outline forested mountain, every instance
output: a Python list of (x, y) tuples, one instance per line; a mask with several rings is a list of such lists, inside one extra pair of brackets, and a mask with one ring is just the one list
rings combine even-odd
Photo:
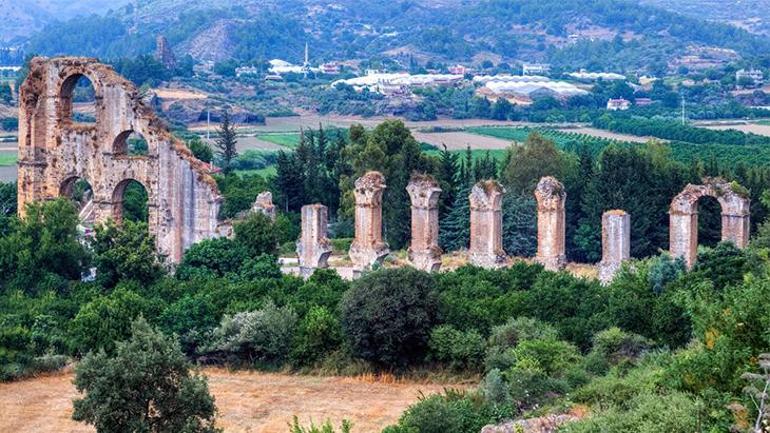
[(499, 61), (526, 61), (549, 60), (558, 66), (598, 68), (605, 67), (624, 68), (659, 67), (694, 46), (713, 46), (731, 49), (751, 59), (770, 53), (770, 42), (739, 28), (691, 17), (625, 0), (457, 0), (435, 1), (399, 0), (385, 2), (378, 0), (235, 0), (226, 7), (183, 0), (145, 0), (110, 12), (105, 15), (52, 23), (31, 38), (27, 52), (46, 54), (81, 54), (110, 58), (148, 53), (152, 50), (155, 36), (163, 32), (179, 55), (188, 53), (200, 60), (222, 61), (231, 58), (245, 62), (279, 57), (299, 61), (306, 41), (315, 59), (371, 58), (381, 54), (401, 54), (421, 60), (456, 61), (491, 57)]
[(691, 16), (734, 24), (755, 33), (770, 34), (770, 0), (746, 0), (734, 1), (712, 0), (642, 0), (643, 3)]
[(18, 41), (31, 35), (42, 28), (46, 24), (58, 20), (70, 19), (79, 15), (90, 15), (96, 13), (103, 13), (112, 8), (116, 8), (126, 4), (130, 0), (80, 0), (76, 1), (68, 0), (0, 0), (0, 41)]

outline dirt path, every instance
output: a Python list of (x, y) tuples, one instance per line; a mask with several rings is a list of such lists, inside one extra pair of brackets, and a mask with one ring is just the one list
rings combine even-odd
[[(406, 408), (417, 400), (420, 393), (429, 394), (440, 392), (448, 385), (432, 385), (409, 383), (385, 383), (353, 378), (301, 376), (252, 372), (231, 372), (221, 369), (204, 369), (219, 410), (218, 425), (228, 433), (286, 433), (294, 414), (306, 425), (311, 420), (318, 424), (328, 419), (338, 426), (343, 417), (352, 420), (355, 433), (379, 432), (384, 427), (395, 422)], [(75, 433), (95, 431), (88, 426), (71, 420), (72, 400), (77, 394), (72, 383), (73, 375), (69, 372), (16, 382), (0, 384), (0, 432), (34, 433), (38, 432)]]

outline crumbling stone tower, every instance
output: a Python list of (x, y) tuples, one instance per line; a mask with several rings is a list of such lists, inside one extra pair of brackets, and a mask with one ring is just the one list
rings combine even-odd
[(697, 256), (698, 236), (698, 201), (701, 197), (708, 196), (715, 197), (720, 204), (722, 212), (722, 241), (731, 242), (740, 249), (748, 246), (750, 229), (750, 200), (746, 191), (739, 185), (727, 182), (720, 178), (704, 178), (701, 185), (688, 184), (683, 191), (674, 198), (670, 206), (670, 252), (673, 257), (682, 257), (689, 268), (693, 265)]
[(272, 193), (268, 191), (264, 191), (258, 195), (252, 207), (252, 211), (255, 212), (261, 213), (269, 217), (273, 221), (275, 221), (277, 215), (276, 213), (276, 209), (273, 203), (272, 197)]
[(442, 251), (438, 244), (439, 223), (438, 218), (438, 201), (442, 191), (437, 182), (431, 175), (418, 175), (412, 177), (406, 189), (411, 199), (411, 241), (408, 253), (409, 261), (417, 268), (429, 272), (438, 271), (441, 265)]
[(361, 271), (382, 263), (384, 259), (389, 253), (389, 246), (382, 238), (382, 196), (386, 187), (384, 175), (375, 171), (370, 171), (355, 181), (355, 237), (350, 247), (349, 254), (356, 271)]
[(612, 280), (624, 261), (627, 261), (630, 257), (630, 232), (631, 230), (629, 214), (621, 210), (611, 210), (606, 212), (602, 216), (602, 259), (599, 265), (599, 278), (602, 283), (607, 284)]
[(329, 239), (327, 238), (328, 216), (328, 212), (327, 207), (321, 204), (312, 204), (301, 207), (301, 235), (300, 239), (297, 243), (297, 252), (299, 259), (300, 274), (304, 277), (310, 277), (316, 269), (329, 267), (327, 261), (332, 252), (332, 248)]
[[(178, 262), (186, 248), (198, 241), (217, 236), (221, 231), (217, 217), (222, 199), (215, 181), (209, 174), (205, 164), (195, 158), (183, 143), (171, 135), (149, 107), (144, 104), (134, 85), (120, 76), (109, 66), (98, 63), (95, 59), (67, 57), (50, 59), (37, 57), (31, 61), (29, 75), (21, 87), (20, 98), (18, 196), (20, 217), (24, 216), (25, 205), (31, 202), (54, 199), (65, 193), (78, 178), (88, 180), (93, 190), (93, 214), (96, 223), (112, 218), (120, 223), (124, 188), (133, 180), (141, 183), (148, 193), (149, 221), (150, 232), (155, 236), (159, 252), (173, 262)], [(96, 124), (80, 124), (71, 119), (73, 92), (79, 79), (86, 76), (93, 85), (96, 97)], [(148, 154), (139, 156), (128, 155), (126, 141), (133, 132), (141, 134), (148, 143)]]
[(540, 179), (535, 190), (538, 212), (538, 240), (536, 261), (542, 264), (546, 269), (556, 271), (564, 268), (566, 264), (565, 245), (565, 239), (566, 219), (565, 212), (566, 192), (563, 184), (553, 177), (548, 176)]
[(493, 180), (486, 180), (474, 185), (469, 196), (470, 206), (470, 238), (469, 261), (474, 265), (486, 268), (495, 268), (503, 266), (507, 261), (507, 257), (502, 245), (502, 199), (505, 189), (497, 182)]

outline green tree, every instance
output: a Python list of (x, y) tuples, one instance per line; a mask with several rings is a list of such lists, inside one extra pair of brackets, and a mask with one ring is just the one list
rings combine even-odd
[(432, 275), (410, 268), (385, 269), (365, 275), (354, 283), (352, 288), (345, 294), (340, 304), (341, 312), (341, 324), (354, 354), (359, 357), (385, 366), (402, 367), (422, 359), (428, 343), (430, 331), (436, 319), (438, 303), (434, 288), (435, 282)]
[(235, 235), (235, 241), (244, 247), (247, 253), (250, 257), (254, 257), (264, 254), (274, 254), (277, 249), (277, 234), (273, 222), (265, 215), (259, 212), (253, 212), (248, 215), (246, 219), (235, 224), (233, 228)]
[(203, 142), (203, 140), (197, 135), (186, 143), (188, 147), (196, 158), (204, 162), (209, 163), (213, 160), (214, 155), (213, 150), (209, 144)]
[(501, 178), (503, 183), (510, 193), (532, 194), (535, 186), (542, 176), (553, 176), (562, 181), (568, 172), (572, 163), (566, 155), (559, 151), (553, 141), (545, 138), (537, 132), (532, 132), (521, 146), (515, 145), (510, 148), (510, 154), (507, 165), (503, 169)]
[(125, 221), (121, 227), (111, 221), (97, 226), (95, 236), (91, 245), (94, 253), (94, 259), (97, 269), (97, 277), (100, 283), (107, 287), (112, 287), (120, 281), (131, 279), (143, 285), (150, 285), (158, 279), (163, 273), (161, 262), (157, 254), (154, 236), (150, 235), (147, 223), (135, 223), (131, 221)]
[(98, 433), (130, 433), (137, 432), (160, 433), (211, 433), (221, 431), (213, 426), (216, 408), (205, 377), (190, 372), (191, 367), (173, 336), (167, 336), (151, 328), (145, 320), (140, 319), (132, 324), (131, 338), (127, 341), (118, 343), (113, 357), (102, 351), (88, 354), (76, 367), (75, 385), (78, 391), (84, 393), (84, 397), (74, 401), (73, 419), (93, 425)]
[(217, 150), (217, 156), (219, 157), (222, 170), (225, 175), (230, 173), (233, 168), (233, 162), (238, 155), (237, 148), (237, 132), (234, 125), (231, 122), (230, 114), (228, 110), (224, 110), (222, 114), (222, 121), (218, 133), (218, 137), (215, 142)]

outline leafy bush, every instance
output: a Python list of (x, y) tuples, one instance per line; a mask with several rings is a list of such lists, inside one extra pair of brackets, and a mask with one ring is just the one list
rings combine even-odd
[(236, 242), (244, 247), (248, 256), (253, 257), (263, 254), (276, 254), (278, 240), (276, 231), (273, 222), (265, 215), (259, 212), (255, 212), (249, 214), (244, 220), (237, 223), (233, 226)]
[[(297, 416), (294, 416), (292, 424), (290, 426), (290, 433), (337, 433), (329, 420), (320, 426), (315, 426), (311, 421), (311, 425), (307, 428), (300, 425)], [(341, 424), (339, 432), (342, 433), (351, 433), (353, 424), (347, 420), (343, 420)]]
[(476, 330), (460, 331), (449, 325), (442, 325), (432, 329), (429, 342), (430, 356), (435, 360), (449, 364), (453, 368), (460, 369), (477, 370), (481, 368), (484, 355), (485, 343), (481, 335)]
[(344, 295), (340, 304), (342, 327), (354, 354), (360, 358), (386, 366), (403, 366), (422, 359), (428, 343), (430, 330), (435, 322), (438, 304), (433, 288), (435, 283), (432, 275), (410, 268), (385, 269), (365, 275), (353, 283), (352, 288)]
[(110, 221), (103, 225), (98, 225), (92, 245), (94, 251), (97, 270), (97, 276), (99, 283), (111, 288), (120, 281), (130, 279), (146, 285), (151, 284), (163, 274), (161, 264), (156, 249), (154, 237), (150, 234), (146, 223), (135, 223), (131, 221), (125, 221), (121, 227)]
[(107, 355), (104, 351), (87, 355), (76, 367), (75, 386), (85, 396), (74, 401), (73, 419), (93, 425), (98, 433), (138, 431), (165, 433), (177, 432), (198, 433), (212, 433), (220, 431), (213, 426), (216, 410), (213, 397), (209, 393), (205, 377), (190, 373), (190, 366), (174, 339), (150, 328), (146, 321), (141, 319), (132, 324), (129, 341), (117, 343), (114, 356)]
[(548, 324), (535, 319), (523, 317), (509, 319), (505, 324), (493, 328), (489, 339), (485, 359), (486, 370), (498, 369), (505, 370), (515, 363), (515, 354), (513, 350), (520, 342), (535, 339), (557, 339), (557, 330)]
[[(617, 327), (613, 327), (598, 333), (594, 336), (594, 343), (593, 348), (589, 356), (595, 359), (604, 362), (607, 366), (616, 365), (626, 362), (634, 362), (642, 353), (650, 348), (651, 342), (645, 338), (636, 334), (626, 332)], [(599, 373), (604, 371), (599, 370), (594, 372)]]
[(342, 343), (342, 333), (341, 326), (338, 320), (326, 307), (320, 306), (313, 306), (309, 311), (305, 317), (300, 321), (296, 335), (292, 357), (297, 365), (310, 365), (338, 348)]
[(447, 390), (444, 395), (433, 395), (421, 398), (419, 402), (409, 407), (399, 420), (398, 424), (384, 429), (382, 433), (463, 433), (478, 432), (487, 424), (496, 421), (495, 409), (478, 397), (460, 392)]
[(641, 433), (656, 433), (660, 432), (675, 433), (690, 433), (699, 430), (700, 421), (699, 411), (695, 401), (687, 394), (676, 392), (662, 395), (647, 393), (631, 397), (627, 403), (628, 409), (624, 410), (616, 406), (598, 413), (586, 419), (565, 425), (560, 431), (568, 433), (587, 433), (591, 432), (616, 433), (636, 432)]
[(278, 308), (269, 300), (261, 310), (243, 312), (232, 315), (225, 315), (220, 324), (212, 333), (210, 343), (200, 350), (205, 353), (220, 353), (243, 360), (276, 363), (282, 361), (288, 354), (291, 349), (292, 339), (297, 321), (297, 314), (289, 307)]
[(499, 405), (505, 405), (510, 404), (511, 400), (510, 390), (500, 370), (496, 368), (488, 372), (479, 386), (480, 394), (489, 402)]
[(115, 343), (127, 339), (131, 334), (131, 323), (151, 309), (147, 300), (134, 292), (123, 287), (119, 287), (110, 294), (105, 296), (100, 296), (82, 306), (70, 325), (71, 348), (75, 353), (84, 354), (90, 351), (96, 351), (103, 350), (110, 354), (115, 347)]
[(185, 253), (181, 262), (177, 268), (176, 275), (179, 279), (185, 280), (197, 277), (203, 277), (207, 278), (224, 276), (228, 274), (238, 272), (245, 261), (249, 256), (247, 249), (241, 244), (225, 237), (205, 240), (192, 245)]

